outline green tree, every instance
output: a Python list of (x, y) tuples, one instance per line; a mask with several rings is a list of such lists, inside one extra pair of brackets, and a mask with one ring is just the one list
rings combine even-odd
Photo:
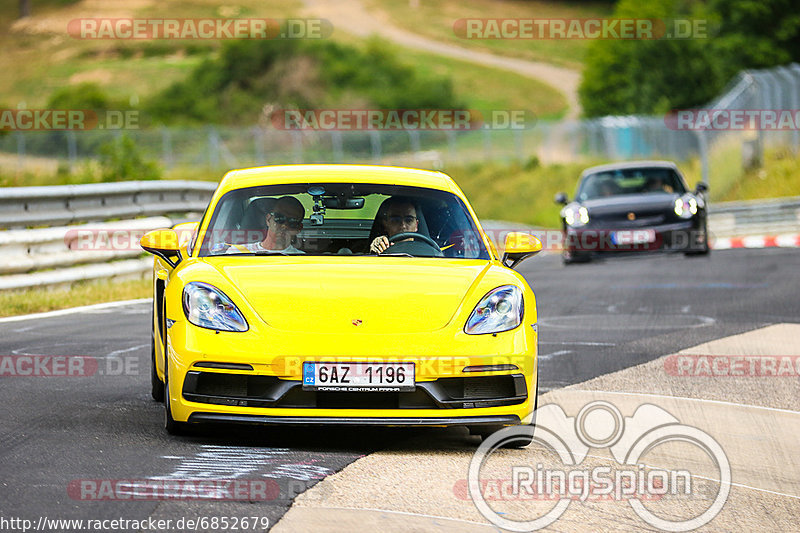
[(795, 0), (710, 0), (710, 9), (718, 15), (719, 31), (713, 40), (714, 60), (718, 62), (721, 75), (726, 81), (736, 75), (740, 70), (748, 68), (767, 68), (800, 60), (800, 4)]
[(644, 4), (634, 0), (620, 0), (615, 9), (613, 17), (666, 20), (687, 19), (706, 21), (707, 36), (688, 39), (622, 40), (599, 40), (592, 43), (587, 52), (583, 77), (579, 93), (584, 112), (589, 117), (613, 114), (659, 114), (675, 109), (701, 105), (712, 100), (740, 70), (750, 68), (767, 68), (800, 59), (800, 10), (795, 0), (709, 0), (706, 4), (687, 0), (653, 0)]
[[(582, 82), (579, 88), (579, 94), (585, 115), (590, 117), (619, 114), (642, 114), (665, 113), (672, 109), (685, 107), (709, 100), (719, 91), (721, 84), (718, 70), (712, 67), (709, 39), (660, 39), (636, 40), (612, 39), (594, 41), (587, 51)], [(663, 21), (704, 17), (696, 6), (693, 11), (676, 0), (654, 0), (644, 3), (633, 0), (620, 0), (612, 17), (619, 18), (654, 19)]]
[(133, 140), (126, 134), (106, 142), (99, 150), (100, 154), (101, 178), (104, 182), (135, 180), (155, 180), (161, 178), (161, 171), (156, 162), (145, 159)]

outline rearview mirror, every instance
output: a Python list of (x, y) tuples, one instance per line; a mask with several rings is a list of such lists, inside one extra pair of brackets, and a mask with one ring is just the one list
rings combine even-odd
[(151, 231), (143, 235), (140, 241), (140, 245), (145, 251), (161, 258), (169, 264), (173, 268), (180, 262), (182, 258), (180, 250), (181, 244), (178, 234), (174, 229), (161, 229)]
[(554, 200), (556, 203), (560, 204), (565, 205), (568, 203), (568, 199), (567, 195), (563, 192), (560, 192), (555, 195)]
[(708, 184), (706, 184), (706, 183), (701, 181), (697, 183), (695, 190), (696, 193), (704, 193), (708, 191)]
[(501, 262), (510, 268), (514, 268), (515, 265), (525, 259), (541, 251), (543, 247), (541, 241), (536, 237), (527, 233), (517, 232), (511, 232), (506, 235), (504, 251)]
[(326, 208), (333, 209), (362, 209), (365, 203), (365, 198), (361, 197), (343, 197), (329, 196), (322, 198), (323, 204)]

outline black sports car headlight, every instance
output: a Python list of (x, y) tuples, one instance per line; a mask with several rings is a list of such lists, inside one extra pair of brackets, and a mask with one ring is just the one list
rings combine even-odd
[(183, 288), (183, 308), (185, 315), (189, 322), (197, 326), (209, 329), (225, 331), (243, 332), (248, 330), (248, 325), (244, 317), (232, 301), (221, 291), (210, 284), (199, 282), (190, 282)]
[(688, 219), (695, 215), (698, 211), (698, 202), (696, 198), (690, 194), (686, 194), (675, 200), (674, 209), (675, 214), (684, 219)]
[(589, 223), (589, 217), (588, 208), (574, 204), (564, 208), (563, 214), (566, 224), (572, 227), (581, 227)]

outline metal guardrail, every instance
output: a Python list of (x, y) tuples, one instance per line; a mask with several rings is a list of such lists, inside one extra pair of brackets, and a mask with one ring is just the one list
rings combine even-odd
[[(4, 290), (72, 283), (81, 280), (137, 275), (142, 276), (150, 270), (153, 261), (143, 257), (135, 243), (129, 247), (100, 246), (96, 248), (73, 246), (81, 231), (94, 232), (94, 239), (109, 239), (120, 229), (129, 236), (160, 227), (170, 226), (176, 221), (165, 215), (203, 212), (217, 184), (209, 182), (177, 181), (139, 181), (104, 184), (10, 188), (0, 189), (0, 229), (0, 257), (0, 290)], [(709, 228), (716, 236), (736, 236), (800, 232), (800, 197), (711, 204), (709, 211)], [(7, 229), (54, 225), (32, 229)], [(122, 218), (114, 222), (89, 223)], [(513, 227), (512, 223), (502, 222), (503, 227)]]
[(21, 228), (106, 220), (113, 218), (118, 219), (186, 212), (202, 212), (208, 203), (211, 194), (217, 187), (217, 183), (192, 181), (132, 181), (115, 183), (35, 187), (14, 187), (0, 189), (0, 228)]
[[(138, 236), (149, 230), (172, 226), (177, 220), (166, 216), (203, 212), (218, 184), (209, 182), (183, 181), (136, 181), (132, 182), (40, 187), (17, 187), (0, 189), (0, 227), (6, 230), (0, 232), (0, 275), (0, 291), (66, 284), (83, 280), (142, 276), (152, 268), (152, 260), (138, 248)], [(118, 238), (128, 241), (120, 245), (113, 240)]]
[(718, 236), (748, 235), (764, 233), (770, 233), (795, 232), (800, 231), (800, 197), (785, 197), (787, 198), (769, 199), (711, 204), (709, 208), (709, 228)]

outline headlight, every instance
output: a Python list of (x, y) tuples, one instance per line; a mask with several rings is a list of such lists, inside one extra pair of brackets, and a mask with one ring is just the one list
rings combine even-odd
[(243, 332), (248, 330), (248, 324), (239, 310), (223, 292), (209, 284), (200, 282), (190, 282), (183, 289), (183, 308), (185, 315), (189, 322), (197, 326), (215, 330)]
[(674, 210), (675, 214), (684, 219), (689, 219), (698, 212), (698, 203), (696, 198), (691, 195), (685, 195), (675, 200)]
[(486, 294), (474, 309), (465, 326), (465, 334), (479, 334), (496, 333), (510, 330), (515, 328), (521, 324), (524, 311), (522, 292), (517, 286), (507, 285), (495, 289)]
[(586, 225), (589, 221), (589, 217), (588, 208), (581, 206), (574, 205), (570, 206), (567, 206), (564, 211), (564, 217), (567, 224), (573, 227), (580, 227)]

